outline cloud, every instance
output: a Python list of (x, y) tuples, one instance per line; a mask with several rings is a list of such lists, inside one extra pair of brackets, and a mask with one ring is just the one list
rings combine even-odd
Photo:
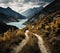
[(7, 8), (8, 6), (17, 12), (19, 12), (19, 13), (26, 10), (30, 8), (37, 7), (41, 6), (41, 4), (45, 4), (47, 1), (47, 0), (46, 1), (45, 3), (45, 0), (0, 0), (0, 7), (2, 7)]
[(19, 2), (23, 2), (21, 1), (26, 2), (33, 2), (37, 0), (0, 0), (0, 2), (7, 2), (5, 3), (10, 2), (15, 2), (13, 1)]
[(41, 2), (39, 3), (44, 2), (49, 2), (53, 0), (0, 0), (0, 2), (6, 3), (11, 2), (19, 2), (22, 3), (20, 2), (26, 3), (31, 2), (35, 3), (33, 2)]

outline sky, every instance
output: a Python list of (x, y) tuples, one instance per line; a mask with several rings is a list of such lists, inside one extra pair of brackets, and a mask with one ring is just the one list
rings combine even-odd
[(9, 7), (13, 9), (15, 11), (20, 13), (28, 9), (36, 7), (40, 7), (42, 3), (43, 4), (47, 4), (51, 1), (53, 0), (0, 0), (0, 7), (4, 7), (5, 8)]

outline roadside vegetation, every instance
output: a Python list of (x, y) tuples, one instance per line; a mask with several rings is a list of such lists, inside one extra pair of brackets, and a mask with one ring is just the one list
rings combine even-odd
[(13, 28), (12, 30), (8, 30), (8, 31), (2, 34), (0, 34), (0, 53), (10, 53), (10, 51), (12, 51), (15, 46), (16, 48), (17, 44), (18, 46), (19, 44), (25, 37), (24, 31), (22, 30), (15, 30), (15, 32)]

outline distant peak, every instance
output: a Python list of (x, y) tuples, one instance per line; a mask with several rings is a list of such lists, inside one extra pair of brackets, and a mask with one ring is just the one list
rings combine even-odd
[(1, 10), (3, 7), (0, 7)]
[(9, 7), (7, 7), (7, 9), (12, 9)]
[(8, 9), (12, 10), (10, 7), (4, 8), (5, 7), (0, 7), (0, 9)]

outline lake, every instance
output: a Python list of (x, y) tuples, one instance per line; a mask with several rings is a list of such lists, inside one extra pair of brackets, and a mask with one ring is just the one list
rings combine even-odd
[(29, 19), (22, 19), (18, 22), (13, 22), (7, 23), (5, 24), (10, 25), (18, 27), (20, 29), (24, 28), (25, 27), (27, 26), (22, 24), (24, 23)]

